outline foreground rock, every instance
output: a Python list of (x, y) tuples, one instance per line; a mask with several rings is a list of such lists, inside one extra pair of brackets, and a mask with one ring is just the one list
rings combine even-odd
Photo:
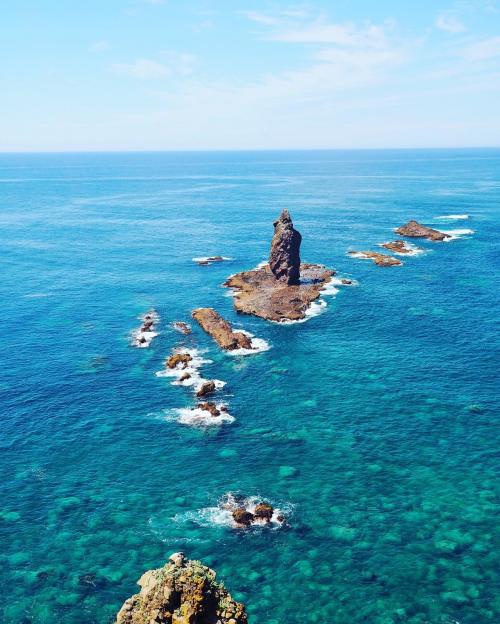
[(422, 250), (416, 247), (409, 247), (405, 241), (399, 240), (395, 240), (395, 241), (384, 243), (380, 245), (384, 248), (399, 254), (408, 254), (413, 255)]
[(252, 349), (252, 342), (250, 337), (240, 331), (234, 331), (230, 323), (224, 319), (212, 308), (198, 308), (193, 312), (192, 316), (200, 325), (219, 345), (223, 350)]
[(287, 210), (283, 210), (278, 220), (274, 222), (274, 235), (271, 243), (271, 247), (269, 259), (269, 266), (272, 273), (277, 280), (282, 281), (288, 285), (298, 285), (300, 278), (300, 246), (302, 238), (300, 233), (294, 229), (291, 218)]
[(212, 417), (219, 417), (222, 412), (227, 412), (227, 408), (224, 406), (218, 406), (212, 402), (201, 402), (203, 403), (198, 403), (194, 409), (199, 409), (210, 413)]
[(401, 260), (392, 256), (387, 255), (376, 252), (364, 251), (359, 252), (355, 251), (351, 251), (349, 255), (356, 258), (373, 260), (374, 263), (378, 266), (386, 267), (391, 266), (398, 266), (403, 264)]
[(426, 238), (433, 241), (442, 241), (451, 236), (449, 235), (429, 227), (421, 224), (414, 220), (411, 220), (406, 224), (396, 229), (395, 232), (400, 235), (408, 237), (421, 238)]
[(302, 238), (299, 232), (293, 228), (293, 224), (288, 211), (284, 210), (274, 225), (274, 235), (272, 240), (269, 261), (267, 265), (231, 276), (224, 285), (234, 289), (234, 305), (238, 312), (254, 315), (272, 321), (300, 320), (305, 318), (310, 304), (320, 296), (321, 291), (335, 273), (321, 265), (300, 263), (300, 246)]
[(189, 364), (192, 360), (192, 356), (188, 353), (175, 353), (169, 357), (166, 361), (166, 365), (169, 369), (182, 368), (187, 368)]
[(216, 573), (198, 561), (187, 561), (182, 553), (174, 553), (163, 568), (147, 571), (138, 581), (142, 591), (125, 601), (116, 618), (116, 624), (247, 624), (247, 617), (244, 606), (233, 599), (223, 584), (216, 582)]
[(256, 525), (283, 525), (286, 521), (282, 512), (266, 502), (254, 497), (245, 497), (237, 494), (229, 493), (223, 499), (220, 504), (221, 508), (230, 512), (235, 528), (248, 527)]

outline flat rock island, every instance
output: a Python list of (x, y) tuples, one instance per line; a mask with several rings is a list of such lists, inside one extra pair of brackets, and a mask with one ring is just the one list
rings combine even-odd
[(301, 263), (300, 254), (301, 235), (293, 226), (292, 220), (287, 210), (283, 210), (279, 218), (274, 224), (274, 234), (271, 244), (269, 262), (258, 268), (236, 274), (228, 278), (224, 285), (234, 290), (234, 306), (238, 312), (257, 316), (272, 321), (300, 320), (306, 317), (306, 313), (311, 303), (319, 297), (322, 290), (331, 279), (335, 272), (321, 265), (315, 264)]
[(412, 220), (396, 229), (395, 232), (402, 236), (416, 238), (426, 238), (432, 241), (442, 241), (450, 237), (450, 235), (421, 224), (414, 220)]

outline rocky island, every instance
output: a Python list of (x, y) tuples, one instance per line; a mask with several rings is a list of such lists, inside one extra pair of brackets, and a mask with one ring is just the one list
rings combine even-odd
[(274, 224), (274, 234), (271, 244), (269, 263), (252, 270), (236, 274), (228, 278), (224, 285), (234, 290), (234, 305), (238, 312), (257, 316), (269, 320), (280, 322), (288, 320), (299, 320), (305, 318), (310, 304), (320, 296), (322, 290), (335, 273), (321, 265), (301, 263), (300, 254), (301, 235), (293, 226), (292, 220), (287, 210), (283, 210), (279, 218)]
[(155, 330), (160, 318), (156, 310), (152, 309), (138, 318), (142, 321), (140, 328), (132, 332), (132, 340), (131, 342), (132, 346), (139, 348), (145, 348), (149, 347), (152, 341), (158, 334)]
[(183, 553), (174, 553), (163, 568), (150, 570), (143, 574), (137, 583), (141, 588), (140, 592), (125, 601), (117, 616), (115, 624), (207, 624), (211, 623), (224, 624), (247, 624), (247, 617), (244, 606), (233, 599), (223, 584), (216, 581), (216, 573), (199, 561), (187, 560)]
[(442, 241), (450, 237), (450, 235), (421, 224), (414, 220), (412, 220), (396, 229), (395, 232), (401, 236), (417, 238), (426, 238), (432, 241)]
[(365, 251), (351, 251), (347, 253), (352, 257), (363, 259), (367, 259), (372, 260), (378, 266), (386, 267), (391, 266), (399, 266), (403, 264), (398, 258), (377, 252)]

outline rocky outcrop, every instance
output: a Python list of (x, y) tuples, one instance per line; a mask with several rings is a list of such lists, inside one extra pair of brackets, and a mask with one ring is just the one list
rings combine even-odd
[(193, 357), (188, 353), (175, 353), (169, 357), (166, 361), (166, 365), (169, 369), (182, 368), (186, 368), (191, 361)]
[(197, 404), (195, 409), (199, 409), (210, 413), (212, 417), (217, 417), (221, 415), (221, 412), (227, 412), (226, 406), (220, 406), (218, 407), (215, 403), (211, 402), (203, 402)]
[(219, 345), (223, 350), (252, 349), (252, 342), (250, 337), (240, 331), (234, 331), (230, 323), (224, 319), (212, 308), (198, 308), (192, 314), (193, 318), (198, 322), (205, 332), (207, 332)]
[(405, 241), (400, 240), (396, 240), (386, 243), (382, 243), (381, 246), (389, 250), (399, 254), (408, 254), (412, 255), (421, 250), (421, 249), (414, 246), (410, 248)]
[(159, 321), (159, 314), (153, 309), (139, 317), (142, 322), (141, 326), (132, 333), (132, 338), (131, 345), (140, 348), (145, 348), (149, 347), (153, 339), (158, 335), (156, 331), (156, 326)]
[(274, 235), (272, 239), (269, 260), (269, 266), (272, 273), (277, 280), (282, 281), (288, 285), (298, 285), (300, 278), (300, 246), (302, 238), (300, 233), (294, 229), (288, 210), (284, 209), (278, 220), (274, 222)]
[(192, 331), (190, 326), (187, 323), (180, 321), (176, 322), (173, 322), (172, 325), (174, 329), (185, 335), (189, 335)]
[(368, 259), (372, 260), (378, 266), (386, 267), (391, 266), (398, 266), (403, 264), (401, 260), (392, 256), (387, 255), (376, 252), (366, 251), (352, 251), (348, 253), (353, 257), (364, 259)]
[(402, 236), (418, 238), (426, 238), (432, 241), (442, 241), (450, 237), (449, 235), (429, 227), (421, 224), (414, 220), (411, 220), (406, 224), (396, 229), (395, 232)]
[(255, 517), (262, 519), (268, 522), (272, 519), (274, 513), (274, 509), (271, 505), (267, 503), (262, 502), (257, 504), (255, 508), (254, 513)]
[(319, 265), (302, 263), (300, 268), (301, 282), (296, 285), (289, 285), (285, 282), (276, 279), (269, 265), (234, 275), (228, 278), (224, 285), (234, 289), (234, 306), (238, 312), (257, 316), (268, 320), (280, 322), (288, 320), (299, 320), (305, 318), (310, 304), (320, 296), (322, 290), (336, 272)]
[(216, 582), (216, 573), (200, 562), (186, 560), (183, 553), (174, 553), (163, 568), (146, 571), (138, 581), (141, 591), (125, 601), (116, 618), (116, 624), (247, 624), (247, 617), (244, 606), (234, 600), (222, 583)]
[(202, 397), (206, 395), (206, 394), (213, 393), (216, 389), (216, 385), (214, 381), (211, 380), (203, 382), (196, 392), (196, 396), (198, 397)]
[(250, 526), (254, 520), (254, 514), (248, 511), (244, 508), (237, 508), (232, 512), (232, 516), (235, 523), (240, 526)]

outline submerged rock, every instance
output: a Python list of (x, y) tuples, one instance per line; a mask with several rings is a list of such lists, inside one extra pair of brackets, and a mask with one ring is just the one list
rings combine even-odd
[(269, 266), (276, 279), (284, 282), (288, 285), (295, 285), (299, 283), (300, 275), (300, 246), (302, 238), (300, 233), (294, 229), (292, 220), (287, 209), (285, 209), (274, 223), (274, 235), (271, 243), (271, 247), (269, 259)]
[(450, 238), (450, 235), (421, 224), (414, 220), (412, 220), (395, 230), (397, 234), (408, 237), (422, 238), (426, 238), (433, 241), (442, 241), (447, 238)]
[(252, 342), (249, 336), (240, 331), (234, 331), (230, 323), (224, 319), (212, 308), (198, 308), (192, 314), (193, 318), (198, 322), (205, 332), (211, 335), (214, 340), (218, 343), (221, 348), (225, 350), (248, 349), (252, 349)]
[(216, 573), (198, 561), (186, 560), (184, 553), (174, 553), (163, 568), (147, 571), (138, 581), (142, 591), (125, 601), (116, 618), (116, 624), (247, 624), (247, 617), (244, 606), (233, 599), (223, 584), (216, 582)]
[(386, 267), (389, 266), (398, 266), (403, 264), (401, 260), (392, 256), (387, 255), (376, 252), (364, 251), (359, 252), (355, 251), (352, 251), (348, 253), (353, 257), (364, 259), (368, 259), (372, 260), (378, 266)]

